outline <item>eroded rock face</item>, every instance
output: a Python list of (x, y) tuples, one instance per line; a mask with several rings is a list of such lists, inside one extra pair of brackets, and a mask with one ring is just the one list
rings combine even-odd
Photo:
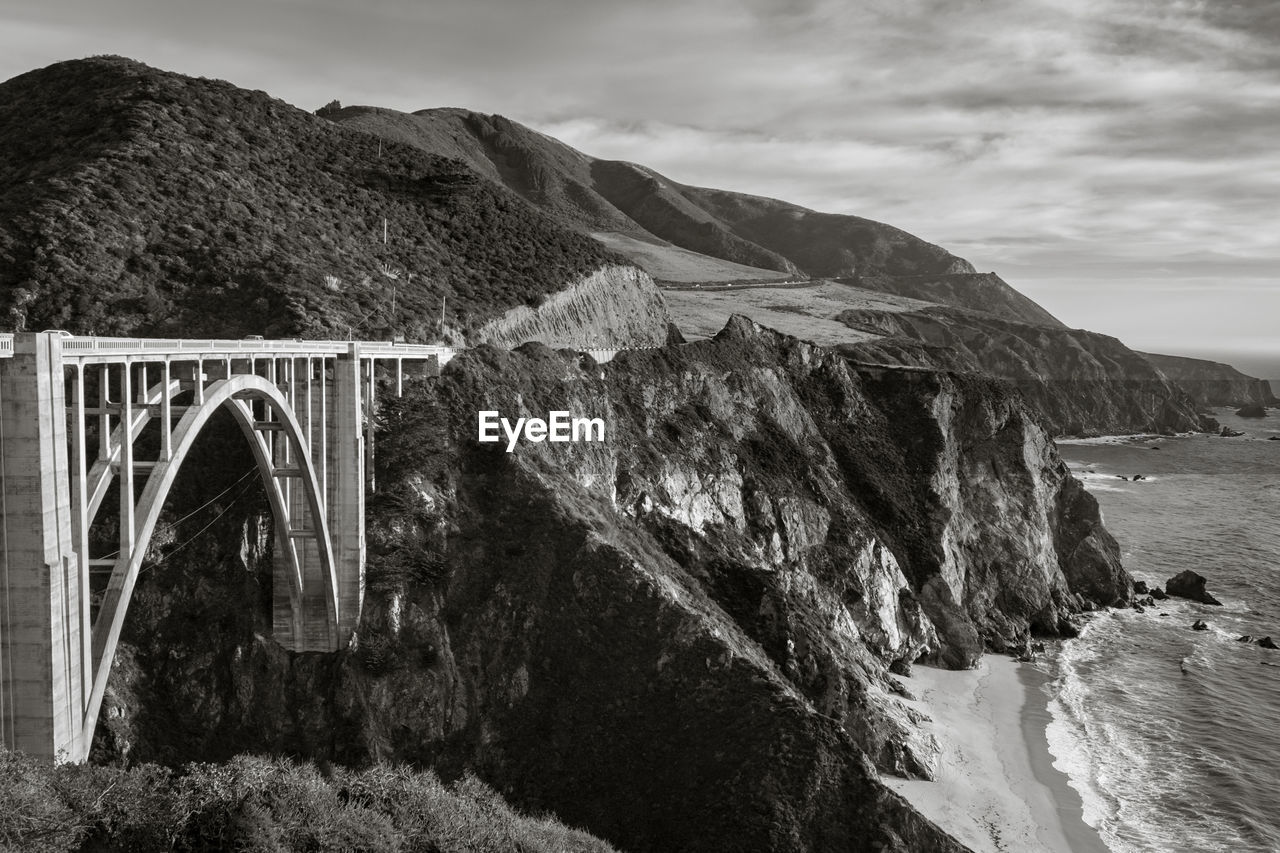
[(499, 346), (511, 347), (530, 341), (538, 341), (554, 347), (584, 348), (594, 346), (613, 348), (659, 346), (666, 343), (671, 320), (659, 291), (649, 275), (636, 267), (615, 265), (601, 268), (548, 297), (536, 307), (518, 306), (485, 325), (476, 336), (479, 341)]
[[(197, 759), (220, 749), (282, 751), (352, 764), (377, 758), (431, 764), (447, 775), (471, 766), (519, 806), (552, 811), (628, 850), (961, 850), (878, 782), (878, 772), (927, 776), (934, 749), (886, 675), (923, 657), (968, 666), (983, 647), (1022, 644), (1031, 631), (1059, 632), (1078, 608), (1127, 598), (1130, 586), (1089, 496), (1070, 477), (1041, 428), (1001, 385), (926, 371), (857, 371), (833, 353), (736, 319), (715, 341), (622, 355), (606, 367), (534, 344), (512, 353), (483, 347), (458, 357), (443, 374), (382, 411), (376, 496), (370, 501), (368, 590), (363, 621), (351, 650), (335, 655), (287, 655), (243, 624), (227, 626), (222, 653), (170, 662), (161, 678), (143, 673), (120, 702), (189, 704)], [(475, 441), (478, 407), (516, 418), (559, 409), (606, 420), (604, 443), (492, 445)], [(154, 734), (125, 732), (137, 753)]]

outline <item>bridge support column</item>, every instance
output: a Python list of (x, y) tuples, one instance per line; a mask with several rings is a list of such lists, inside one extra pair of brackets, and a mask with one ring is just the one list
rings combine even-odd
[[(289, 561), (284, 554), (276, 554), (273, 585), (273, 636), (278, 643), (294, 651), (331, 651), (345, 647), (356, 629), (362, 605), (365, 562), (364, 523), (365, 463), (364, 409), (366, 392), (357, 345), (353, 344), (350, 353), (335, 358), (318, 360), (314, 378), (304, 361), (305, 374), (293, 374), (299, 386), (293, 402), (305, 434), (310, 434), (311, 461), (320, 477), (336, 575), (338, 608), (336, 632), (327, 620), (322, 563), (313, 537), (301, 537), (296, 542), (303, 575), (303, 607), (294, 608), (289, 583)], [(300, 489), (290, 499), (290, 516), (299, 530), (314, 529), (315, 525)], [(294, 623), (298, 611), (306, 615), (301, 625)]]
[(327, 465), (330, 481), (327, 485), (329, 527), (332, 539), (338, 586), (340, 646), (345, 647), (356, 628), (363, 601), (365, 562), (364, 508), (365, 488), (365, 447), (362, 375), (359, 344), (352, 343), (347, 354), (335, 359), (333, 393), (329, 409), (335, 428), (335, 440), (329, 443)]
[(46, 758), (83, 759), (88, 752), (83, 731), (88, 672), (84, 671), (84, 605), (78, 561), (72, 542), (70, 489), (61, 338), (56, 333), (16, 334), (13, 358), (0, 360), (0, 535), (0, 736), (6, 747)]

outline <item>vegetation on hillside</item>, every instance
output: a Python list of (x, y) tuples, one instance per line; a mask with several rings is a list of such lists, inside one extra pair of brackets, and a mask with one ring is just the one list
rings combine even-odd
[(56, 766), (0, 750), (0, 849), (38, 853), (61, 851), (258, 851), (275, 853), (332, 850), (440, 853), (518, 850), (540, 853), (613, 850), (607, 843), (548, 818), (530, 818), (513, 811), (496, 792), (471, 775), (447, 786), (432, 772), (379, 764), (362, 770), (335, 768), (330, 774), (285, 760), (241, 756), (224, 765), (190, 764), (176, 771), (151, 764), (128, 769), (82, 765)]
[[(487, 115), (456, 109), (423, 110), (411, 115), (383, 109), (348, 107), (335, 115), (343, 124), (426, 151), (458, 158), (547, 211), (587, 232), (612, 231), (661, 240), (715, 258), (790, 275), (798, 273), (823, 277), (859, 274), (908, 275), (972, 272), (970, 265), (941, 248), (889, 225), (855, 216), (819, 213), (783, 201), (680, 184), (648, 168), (631, 163), (596, 159), (499, 115)], [(982, 307), (975, 298), (968, 307)]]
[(620, 259), (589, 238), (562, 227), (512, 193), (481, 178), (459, 162), (345, 128), (269, 97), (221, 82), (162, 72), (123, 58), (102, 57), (56, 64), (0, 83), (0, 327), (11, 330), (57, 327), (80, 333), (160, 335), (378, 336), (397, 333), (419, 341), (439, 337), (442, 299), (449, 328), (464, 329), (519, 304), (532, 304), (589, 271)]

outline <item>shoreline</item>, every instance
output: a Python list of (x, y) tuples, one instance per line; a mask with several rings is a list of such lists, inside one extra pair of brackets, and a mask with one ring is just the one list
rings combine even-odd
[(1054, 757), (1049, 751), (1046, 730), (1049, 721), (1048, 698), (1042, 689), (1050, 677), (1033, 667), (997, 655), (985, 654), (976, 669), (957, 672), (916, 665), (912, 676), (898, 679), (917, 698), (907, 703), (931, 719), (923, 727), (935, 736), (940, 750), (935, 764), (936, 782), (883, 777), (883, 781), (933, 822), (978, 853), (1018, 853), (1037, 849), (1055, 853), (1111, 853), (1095, 830), (1083, 822), (1083, 802), (1064, 774), (1053, 767)]

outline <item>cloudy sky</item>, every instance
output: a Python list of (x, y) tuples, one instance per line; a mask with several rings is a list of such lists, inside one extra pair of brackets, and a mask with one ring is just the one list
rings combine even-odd
[(508, 115), (597, 156), (643, 162), (680, 181), (775, 196), (826, 211), (854, 213), (895, 224), (998, 272), (1070, 324), (1118, 335), (1135, 347), (1179, 352), (1240, 352), (1239, 361), (1280, 360), (1280, 7), (1274, 0), (648, 0), (364, 0), (225, 0), (195, 3), (176, 0), (0, 0), (0, 80), (64, 58), (101, 53), (124, 54), (167, 69), (230, 80), (312, 110), (331, 99), (411, 110), (456, 105)]

